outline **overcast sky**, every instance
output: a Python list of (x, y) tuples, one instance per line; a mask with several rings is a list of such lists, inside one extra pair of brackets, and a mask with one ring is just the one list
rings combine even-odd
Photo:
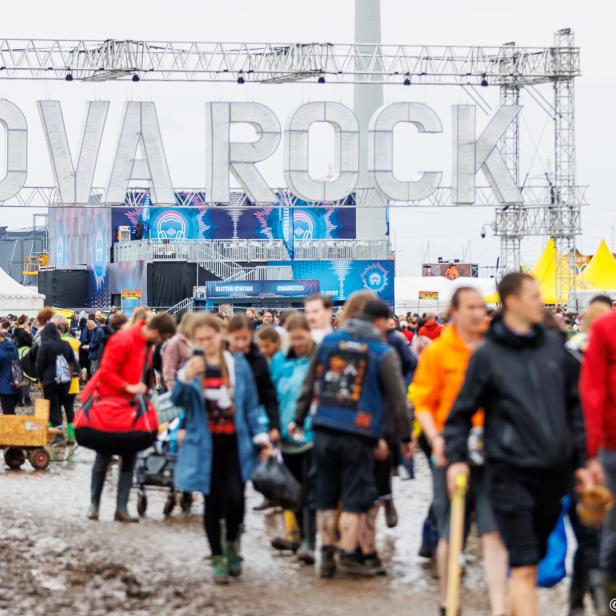
[[(589, 206), (583, 214), (584, 235), (578, 244), (583, 251), (592, 252), (602, 237), (612, 244), (616, 222), (613, 191), (616, 83), (611, 58), (616, 57), (613, 2), (605, 0), (586, 2), (571, 0), (519, 0), (515, 3), (490, 0), (442, 0), (421, 3), (408, 0), (382, 0), (382, 43), (427, 44), (496, 45), (512, 40), (521, 45), (552, 45), (554, 30), (571, 26), (582, 53), (582, 76), (576, 83), (577, 159), (578, 183), (589, 185)], [(316, 42), (353, 42), (353, 0), (257, 0), (108, 0), (101, 2), (30, 0), (8, 5), (3, 12), (1, 37), (229, 41)], [(86, 100), (111, 100), (111, 104), (94, 184), (106, 185), (125, 100), (155, 100), (173, 184), (179, 187), (201, 187), (204, 183), (205, 155), (203, 144), (204, 122), (203, 103), (207, 100), (255, 100), (268, 105), (277, 113), (282, 124), (293, 107), (310, 100), (336, 100), (352, 106), (352, 87), (327, 85), (248, 86), (190, 83), (154, 84), (129, 82), (93, 84), (57, 82), (0, 81), (0, 96), (14, 101), (25, 113), (29, 128), (29, 164), (28, 185), (52, 185), (53, 178), (35, 102), (40, 98), (61, 100), (69, 139), (74, 152), (81, 135)], [(416, 276), (422, 260), (468, 256), (486, 266), (496, 263), (499, 242), (493, 238), (480, 239), (481, 226), (494, 220), (494, 210), (470, 207), (444, 210), (405, 209), (392, 214), (392, 233), (398, 252), (398, 273)], [(449, 185), (451, 164), (451, 104), (472, 103), (460, 88), (385, 87), (385, 102), (412, 100), (428, 104), (438, 112), (445, 131), (439, 135), (419, 135), (410, 130), (397, 133), (396, 173), (409, 180), (422, 170), (444, 170), (443, 185)], [(521, 175), (539, 180), (553, 162), (553, 127), (529, 96), (522, 96)], [(272, 186), (282, 185), (282, 146), (274, 157), (262, 164), (262, 172)], [(0, 224), (15, 228), (32, 225), (30, 211), (0, 209)], [(327, 172), (329, 149), (323, 144), (321, 152), (311, 144), (315, 173)], [(540, 249), (539, 240), (524, 243), (523, 259), (531, 264)], [(481, 90), (492, 106), (498, 105), (498, 88)], [(488, 119), (478, 112), (478, 130)], [(544, 95), (552, 97), (550, 86), (543, 86)], [(486, 184), (479, 173), (478, 184)]]

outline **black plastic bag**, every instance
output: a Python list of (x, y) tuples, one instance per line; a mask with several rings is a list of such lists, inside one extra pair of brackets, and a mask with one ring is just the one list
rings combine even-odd
[(276, 456), (271, 456), (265, 460), (261, 461), (257, 467), (252, 477), (252, 481), (254, 488), (273, 504), (280, 506), (286, 509), (291, 509), (295, 510), (300, 508), (302, 503), (302, 487), (284, 464), (283, 461)]

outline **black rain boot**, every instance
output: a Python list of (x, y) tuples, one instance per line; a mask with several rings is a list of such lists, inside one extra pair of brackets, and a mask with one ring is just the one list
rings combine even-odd
[(123, 461), (119, 474), (117, 493), (117, 499), (115, 519), (116, 521), (125, 522), (139, 522), (139, 518), (130, 516), (127, 507), (129, 498), (130, 490), (132, 486), (133, 478), (133, 464), (128, 464), (129, 468), (125, 469)]
[(97, 453), (97, 457), (92, 468), (91, 479), (91, 502), (88, 514), (88, 519), (95, 521), (99, 519), (99, 508), (107, 470), (107, 464)]
[(606, 596), (606, 590), (604, 584), (604, 577), (602, 572), (597, 569), (591, 569), (587, 575), (589, 590), (596, 612), (600, 616), (602, 616), (610, 614), (608, 603), (608, 601), (616, 595)]
[(584, 616), (584, 598), (588, 589), (587, 578), (584, 572), (574, 567), (569, 592), (569, 616)]

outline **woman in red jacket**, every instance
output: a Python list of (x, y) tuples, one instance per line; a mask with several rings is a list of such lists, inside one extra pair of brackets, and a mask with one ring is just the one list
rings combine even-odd
[[(152, 348), (174, 335), (176, 328), (174, 319), (169, 313), (154, 315), (148, 323), (140, 322), (113, 335), (107, 343), (99, 368), (82, 393), (82, 400), (86, 400), (96, 392), (97, 403), (102, 406), (113, 400), (117, 409), (123, 400), (127, 404), (134, 401), (135, 396), (147, 394), (152, 362)], [(117, 451), (121, 456), (122, 462), (118, 480), (115, 520), (121, 522), (139, 522), (138, 518), (128, 515), (127, 506), (132, 480), (134, 466), (137, 450), (131, 450), (127, 443), (127, 447)], [(91, 502), (88, 518), (92, 520), (98, 520), (100, 501), (107, 471), (111, 458), (111, 454), (103, 441), (92, 468), (91, 489)]]

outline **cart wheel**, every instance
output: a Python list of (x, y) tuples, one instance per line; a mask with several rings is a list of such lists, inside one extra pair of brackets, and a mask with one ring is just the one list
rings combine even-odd
[(140, 517), (144, 517), (146, 513), (147, 507), (147, 497), (145, 492), (139, 491), (137, 497), (137, 511)]
[(180, 505), (181, 509), (184, 514), (189, 514), (193, 503), (193, 497), (192, 493), (188, 492), (182, 492), (180, 500)]
[(47, 468), (50, 462), (50, 454), (46, 449), (42, 448), (37, 448), (30, 453), (29, 458), (30, 463), (34, 469), (39, 470), (43, 470)]
[(171, 492), (167, 497), (163, 510), (163, 514), (166, 516), (170, 516), (174, 509), (176, 504), (176, 496), (174, 492)]
[(4, 456), (5, 462), (8, 467), (13, 470), (19, 469), (24, 463), (26, 459), (25, 453), (22, 449), (11, 447), (6, 450)]

